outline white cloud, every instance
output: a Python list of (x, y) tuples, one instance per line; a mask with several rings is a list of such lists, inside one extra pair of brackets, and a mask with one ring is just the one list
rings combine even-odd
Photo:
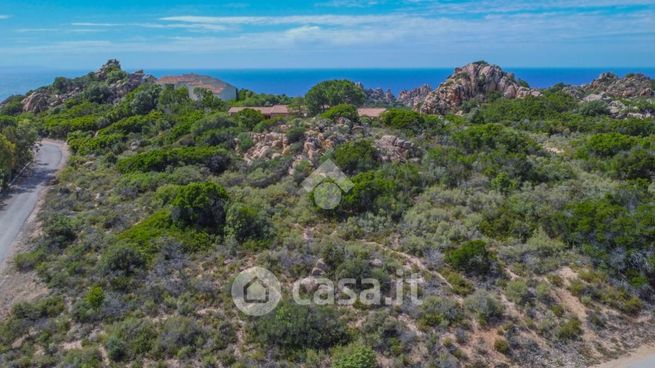
[(375, 6), (380, 4), (381, 2), (377, 0), (332, 0), (316, 4), (316, 6), (321, 7), (347, 8), (363, 8)]
[(305, 25), (313, 24), (318, 25), (343, 26), (350, 26), (395, 21), (399, 16), (394, 14), (392, 15), (319, 15), (297, 16), (280, 16), (276, 17), (270, 16), (246, 16), (224, 17), (196, 16), (176, 16), (161, 18), (159, 19), (163, 21), (184, 22), (184, 23), (203, 24), (242, 25), (263, 26), (286, 25), (302, 24)]
[(10, 18), (10, 16), (6, 15), (4, 15), (0, 14), (0, 20), (4, 20)]

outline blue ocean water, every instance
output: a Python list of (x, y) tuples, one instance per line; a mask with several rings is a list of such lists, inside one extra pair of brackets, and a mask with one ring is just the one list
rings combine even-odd
[[(331, 79), (347, 79), (362, 83), (368, 88), (378, 88), (389, 89), (396, 94), (403, 90), (416, 88), (424, 84), (436, 87), (452, 73), (453, 68), (439, 68), (437, 69), (253, 69), (231, 70), (171, 69), (167, 70), (159, 69), (145, 71), (158, 77), (192, 72), (216, 77), (232, 84), (241, 89), (248, 89), (261, 93), (284, 94), (291, 96), (300, 96), (305, 94), (307, 90), (320, 81)], [(545, 88), (560, 82), (577, 85), (589, 83), (603, 72), (610, 71), (620, 75), (631, 73), (643, 73), (655, 79), (655, 68), (505, 68), (534, 87)], [(89, 70), (36, 70), (0, 69), (0, 100), (14, 94), (22, 94), (32, 89), (49, 84), (58, 76), (72, 77), (87, 74)]]

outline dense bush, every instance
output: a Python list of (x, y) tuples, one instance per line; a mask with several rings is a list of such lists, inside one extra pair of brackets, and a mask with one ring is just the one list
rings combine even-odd
[(328, 109), (328, 110), (321, 114), (321, 117), (335, 121), (340, 118), (344, 118), (349, 120), (352, 122), (358, 122), (359, 118), (358, 112), (356, 107), (352, 105), (348, 104), (339, 104)]
[(210, 147), (188, 147), (190, 148), (153, 149), (146, 152), (119, 159), (117, 166), (118, 170), (124, 173), (139, 171), (164, 171), (167, 167), (172, 166), (188, 165), (197, 164), (206, 166), (216, 173), (220, 173), (226, 169), (231, 161), (228, 153), (222, 149)]
[(495, 256), (492, 252), (488, 250), (485, 242), (481, 240), (467, 241), (459, 247), (448, 251), (446, 255), (446, 261), (456, 269), (472, 274), (484, 275), (490, 272), (495, 261)]
[(390, 109), (381, 115), (381, 122), (386, 125), (394, 128), (401, 129), (416, 129), (420, 127), (425, 124), (425, 120), (422, 115), (412, 110), (408, 109), (400, 109), (396, 108), (394, 109)]
[(500, 301), (493, 295), (487, 291), (482, 289), (480, 289), (464, 299), (464, 304), (469, 311), (474, 314), (480, 323), (485, 324), (492, 322), (502, 316), (504, 308)]
[(221, 233), (225, 224), (226, 209), (229, 198), (225, 189), (218, 185), (213, 183), (205, 182), (207, 183), (194, 183), (184, 186), (179, 189), (171, 203), (173, 208), (172, 213), (172, 220), (182, 226), (195, 226), (209, 231), (215, 233)]
[(435, 297), (426, 297), (425, 299), (420, 307), (418, 321), (420, 327), (426, 330), (437, 327), (445, 328), (460, 321), (463, 317), (463, 311), (461, 305), (452, 299), (433, 296)]
[(518, 122), (525, 120), (541, 120), (551, 118), (557, 118), (561, 114), (576, 107), (575, 99), (563, 92), (546, 92), (544, 96), (537, 97), (529, 96), (525, 98), (513, 99), (498, 99), (484, 106), (482, 110), (482, 116), (485, 123)]
[(239, 126), (240, 126), (247, 130), (253, 130), (253, 128), (261, 122), (265, 120), (265, 116), (260, 112), (256, 110), (247, 108), (238, 112), (234, 115), (234, 119), (238, 122)]
[(349, 337), (345, 323), (341, 321), (340, 314), (331, 306), (309, 306), (299, 305), (292, 302), (282, 302), (274, 311), (255, 320), (252, 332), (253, 338), (266, 347), (275, 346), (285, 351), (303, 350), (308, 348), (317, 349), (325, 349), (348, 341)]
[(373, 350), (363, 345), (354, 343), (355, 344), (350, 344), (344, 347), (340, 347), (335, 349), (332, 355), (332, 368), (374, 368), (378, 367), (376, 356)]
[(472, 153), (484, 150), (490, 151), (495, 150), (500, 152), (529, 154), (538, 152), (539, 148), (538, 144), (524, 133), (496, 124), (484, 124), (486, 125), (472, 126), (457, 132), (452, 136), (457, 144), (467, 152)]
[(132, 361), (150, 352), (153, 346), (153, 342), (157, 336), (154, 326), (147, 319), (129, 318), (126, 320), (116, 323), (109, 327), (109, 334), (106, 340), (105, 345), (109, 357), (114, 361)]
[(287, 131), (286, 136), (289, 143), (295, 143), (303, 141), (305, 137), (305, 129), (302, 127), (292, 127)]
[(227, 211), (226, 222), (226, 235), (233, 238), (238, 242), (247, 246), (256, 248), (264, 245), (271, 235), (271, 225), (268, 221), (267, 215), (263, 212), (253, 207), (239, 203), (233, 203)]
[(349, 142), (338, 146), (334, 153), (335, 163), (340, 169), (349, 174), (353, 174), (364, 171), (371, 170), (377, 166), (377, 151), (370, 141), (366, 140), (359, 141)]
[(597, 134), (591, 136), (579, 151), (579, 155), (582, 157), (592, 157), (607, 158), (615, 155), (622, 151), (629, 150), (636, 142), (635, 138), (618, 133), (603, 133)]
[(155, 343), (155, 350), (165, 356), (176, 356), (182, 350), (192, 351), (199, 348), (204, 344), (207, 337), (207, 331), (192, 318), (180, 316), (167, 318), (163, 324)]

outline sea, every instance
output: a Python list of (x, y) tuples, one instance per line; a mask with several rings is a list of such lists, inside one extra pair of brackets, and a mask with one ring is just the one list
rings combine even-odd
[[(391, 91), (397, 95), (400, 91), (412, 89), (427, 84), (435, 88), (452, 73), (453, 68), (427, 68), (423, 69), (227, 69), (223, 70), (211, 69), (161, 69), (145, 70), (156, 77), (189, 73), (205, 74), (223, 80), (241, 89), (248, 89), (259, 93), (282, 94), (293, 97), (304, 95), (311, 87), (320, 81), (334, 79), (346, 79), (361, 83), (367, 88), (380, 88)], [(651, 68), (504, 68), (536, 88), (546, 88), (561, 82), (574, 85), (587, 84), (604, 72), (613, 72), (621, 76), (631, 73), (643, 73), (655, 79), (655, 67)], [(24, 70), (15, 68), (9, 69), (0, 68), (0, 101), (14, 94), (24, 94), (31, 90), (51, 83), (57, 76), (72, 77), (86, 75), (91, 70), (57, 70), (35, 69)]]

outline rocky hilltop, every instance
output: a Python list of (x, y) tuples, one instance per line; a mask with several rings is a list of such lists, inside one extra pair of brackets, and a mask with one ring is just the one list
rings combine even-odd
[(451, 76), (435, 90), (430, 92), (423, 98), (425, 87), (404, 94), (411, 97), (403, 100), (408, 102), (407, 106), (411, 107), (424, 113), (435, 114), (457, 113), (466, 101), (476, 99), (484, 102), (491, 93), (498, 93), (505, 98), (520, 98), (531, 95), (535, 96), (542, 95), (539, 91), (519, 82), (512, 73), (505, 72), (498, 66), (489, 64), (485, 62), (476, 62), (455, 69)]
[(595, 94), (605, 94), (610, 97), (619, 98), (649, 97), (653, 95), (653, 87), (649, 78), (642, 74), (628, 74), (623, 78), (619, 78), (615, 73), (603, 73), (591, 83), (583, 87), (584, 92)]
[(37, 113), (62, 104), (68, 100), (83, 95), (96, 103), (114, 103), (145, 82), (155, 80), (152, 76), (146, 75), (142, 70), (130, 74), (122, 70), (119, 61), (112, 59), (96, 71), (75, 79), (57, 78), (51, 86), (40, 88), (29, 93), (22, 101), (23, 111)]

